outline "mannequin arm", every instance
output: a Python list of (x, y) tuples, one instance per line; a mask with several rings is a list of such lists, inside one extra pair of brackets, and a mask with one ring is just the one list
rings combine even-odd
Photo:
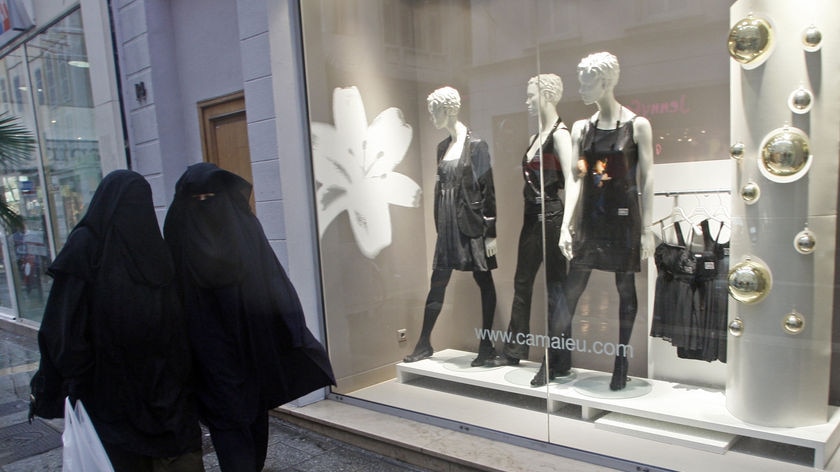
[(642, 233), (641, 238), (641, 257), (644, 261), (653, 254), (655, 244), (653, 232), (649, 227), (652, 223), (654, 190), (652, 131), (650, 123), (646, 118), (638, 117), (634, 121), (634, 135), (637, 143), (639, 163), (638, 180), (640, 188)]
[[(566, 179), (565, 186), (565, 206), (559, 245), (561, 251), (568, 260), (573, 259), (573, 238), (571, 232), (572, 223), (575, 219), (581, 188), (581, 182), (577, 164), (581, 152), (579, 146), (582, 134), (588, 120), (579, 120), (573, 124), (568, 140), (567, 158), (563, 158), (564, 154), (558, 152)], [(555, 137), (555, 143), (559, 142)]]

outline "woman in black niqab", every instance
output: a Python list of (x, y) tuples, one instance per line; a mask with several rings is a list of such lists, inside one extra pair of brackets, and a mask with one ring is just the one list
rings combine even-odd
[(332, 369), (325, 350), (307, 328), (302, 308), (295, 290), (269, 244), (260, 223), (249, 207), (251, 185), (239, 176), (208, 163), (191, 165), (176, 184), (176, 194), (165, 221), (164, 234), (172, 252), (187, 317), (191, 342), (197, 366), (198, 382), (197, 392), (202, 419), (208, 426), (222, 471), (261, 470), (266, 456), (268, 432), (268, 410), (320, 388), (334, 384)]
[(89, 413), (116, 471), (152, 471), (155, 463), (180, 461), (179, 470), (203, 471), (201, 460), (201, 434), (191, 386), (191, 360), (183, 313), (174, 284), (174, 267), (170, 253), (160, 233), (149, 184), (140, 174), (125, 169), (109, 173), (101, 182), (90, 202), (86, 214), (69, 235), (66, 243), (47, 271), (54, 279), (39, 332), (41, 366), (32, 381), (33, 414), (47, 418), (62, 417), (64, 396), (81, 399)]

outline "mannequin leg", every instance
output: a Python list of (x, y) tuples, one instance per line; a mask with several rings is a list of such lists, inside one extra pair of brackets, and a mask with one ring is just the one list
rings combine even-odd
[(514, 294), (508, 331), (511, 341), (504, 344), (502, 355), (493, 361), (493, 365), (515, 365), (523, 358), (527, 358), (528, 352), (528, 346), (517, 341), (517, 337), (522, 338), (530, 333), (530, 318), (533, 287), (537, 273), (542, 262), (542, 230), (541, 225), (536, 215), (525, 215), (519, 238), (516, 268), (514, 278)]
[[(473, 277), (480, 289), (481, 295), (482, 317), (482, 333), (488, 333), (492, 328), (496, 304), (496, 293), (491, 271), (473, 271)], [(481, 339), (477, 357), (471, 363), (472, 367), (483, 366), (489, 360), (494, 358), (496, 355), (494, 347), (490, 339)]]
[(619, 294), (619, 342), (618, 351), (615, 362), (613, 374), (610, 384), (610, 390), (620, 390), (625, 388), (627, 380), (627, 373), (629, 365), (625, 350), (625, 346), (629, 345), (630, 340), (638, 308), (638, 304), (635, 286), (635, 274), (631, 272), (617, 272), (615, 275), (616, 286)]
[(431, 356), (434, 352), (430, 342), (430, 337), (436, 321), (442, 309), (446, 289), (452, 273), (452, 269), (435, 269), (432, 273), (430, 284), (430, 289), (427, 296), (423, 322), (420, 336), (412, 354), (404, 358), (404, 362), (415, 362)]
[[(548, 312), (548, 335), (551, 340), (571, 335), (571, 317), (565, 295), (565, 286), (567, 282), (567, 262), (558, 245), (551, 241), (559, 241), (562, 222), (563, 212), (559, 211), (552, 214), (546, 215), (546, 225), (545, 268), (547, 284)], [(564, 349), (557, 349), (548, 346), (540, 369), (532, 380), (531, 385), (536, 387), (545, 385), (558, 376), (564, 376), (570, 374), (571, 364), (571, 354)], [(561, 351), (565, 351), (569, 355), (562, 356)]]
[[(560, 335), (567, 339), (572, 337), (572, 322), (579, 300), (586, 288), (591, 274), (591, 269), (583, 269), (573, 267), (566, 276), (564, 291), (566, 306), (566, 315), (567, 319), (560, 330)], [(563, 349), (557, 352), (555, 361), (557, 365), (571, 367), (572, 363), (571, 358), (572, 354), (571, 350)]]

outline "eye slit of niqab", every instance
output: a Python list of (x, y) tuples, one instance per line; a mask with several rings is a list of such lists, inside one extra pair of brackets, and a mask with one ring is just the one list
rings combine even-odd
[(208, 193), (204, 193), (196, 194), (192, 195), (193, 198), (195, 198), (200, 201), (204, 201), (215, 196), (215, 193), (209, 192)]

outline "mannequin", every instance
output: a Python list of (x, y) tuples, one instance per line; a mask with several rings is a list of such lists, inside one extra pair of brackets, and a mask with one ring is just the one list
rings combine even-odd
[[(421, 334), (412, 354), (405, 357), (403, 362), (414, 362), (431, 356), (434, 352), (430, 340), (432, 330), (442, 308), (446, 288), (453, 270), (471, 271), (481, 293), (482, 329), (491, 330), (497, 300), (491, 271), (497, 267), (496, 256), (495, 197), (488, 143), (472, 135), (468, 127), (457, 119), (460, 108), (460, 95), (454, 88), (444, 87), (434, 91), (426, 100), (434, 128), (446, 130), (450, 135), (439, 143), (437, 150), (437, 172), (434, 211), (437, 234), (429, 293), (427, 297)], [(497, 355), (491, 340), (481, 339), (478, 355), (470, 364), (475, 367), (483, 365)]]
[[(628, 362), (624, 346), (628, 346), (637, 311), (635, 273), (640, 271), (641, 261), (652, 255), (654, 240), (651, 228), (653, 201), (653, 164), (652, 131), (648, 119), (636, 115), (617, 101), (613, 93), (619, 77), (619, 65), (616, 57), (608, 52), (599, 52), (583, 58), (578, 66), (581, 96), (586, 105), (596, 104), (598, 110), (591, 118), (575, 122), (571, 132), (573, 151), (578, 158), (574, 179), (580, 182), (577, 194), (567, 193), (567, 207), (576, 212), (577, 230), (574, 238), (564, 231), (560, 242), (562, 250), (571, 262), (565, 291), (569, 312), (573, 316), (579, 299), (585, 289), (593, 269), (613, 272), (619, 296), (619, 344), (610, 385), (610, 390), (620, 390), (626, 387)], [(571, 351), (563, 350), (560, 354), (565, 362), (571, 363)], [(571, 324), (562, 328), (565, 338), (571, 337)]]
[[(566, 185), (577, 185), (572, 179), (566, 179), (572, 172), (572, 149), (570, 133), (558, 114), (557, 105), (563, 94), (562, 78), (554, 74), (541, 74), (528, 80), (526, 92), (528, 111), (538, 117), (539, 134), (533, 135), (521, 163), (525, 182), (523, 191), (524, 201), (524, 217), (519, 239), (516, 270), (514, 278), (514, 295), (508, 332), (512, 341), (505, 344), (503, 352), (493, 361), (492, 365), (515, 365), (528, 356), (528, 345), (516, 340), (526, 339), (530, 331), (531, 304), (534, 282), (545, 251), (548, 304), (548, 315), (550, 324), (561, 323), (569, 318), (563, 291), (566, 278), (567, 261), (558, 244), (562, 229), (569, 233), (570, 213), (565, 212), (561, 192)], [(544, 356), (540, 370), (531, 382), (533, 386), (544, 385), (556, 376), (569, 374), (570, 364), (561, 364), (556, 351), (551, 349), (548, 356), (548, 367)], [(543, 232), (543, 213), (545, 223)]]

